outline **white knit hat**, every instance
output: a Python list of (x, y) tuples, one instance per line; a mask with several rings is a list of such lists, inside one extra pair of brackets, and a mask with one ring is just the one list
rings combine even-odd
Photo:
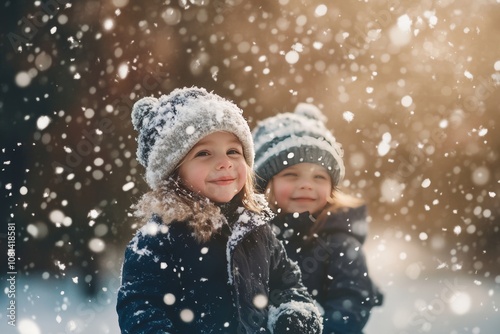
[(337, 142), (332, 134), (325, 126), (326, 118), (315, 105), (300, 102), (293, 113), (282, 113), (258, 122), (252, 133), (256, 150), (255, 165), (258, 186), (262, 191), (266, 187), (271, 178), (286, 168), (299, 163), (306, 162), (317, 164), (326, 168), (334, 186), (338, 185), (345, 175), (345, 169), (342, 158), (343, 152), (341, 145)]
[(148, 185), (155, 190), (161, 181), (168, 178), (182, 160), (198, 141), (210, 134), (220, 131), (233, 133), (241, 142), (245, 159), (249, 166), (253, 168), (254, 154), (254, 148), (251, 134), (248, 124), (242, 114), (242, 110), (233, 103), (213, 93), (207, 92), (204, 88), (193, 87), (189, 88), (176, 89), (168, 95), (163, 95), (158, 99), (150, 97), (142, 98), (134, 104), (132, 112), (132, 122), (134, 127), (138, 132), (137, 160), (147, 169), (145, 177)]

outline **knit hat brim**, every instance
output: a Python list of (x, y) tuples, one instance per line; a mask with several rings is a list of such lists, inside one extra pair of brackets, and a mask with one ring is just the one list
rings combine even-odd
[(324, 141), (317, 138), (304, 136), (303, 137), (291, 136), (275, 145), (267, 151), (255, 161), (258, 188), (264, 190), (271, 178), (286, 168), (304, 162), (316, 164), (325, 168), (330, 176), (333, 185), (337, 185), (344, 177), (345, 169), (342, 160), (341, 153), (331, 149), (331, 145)]

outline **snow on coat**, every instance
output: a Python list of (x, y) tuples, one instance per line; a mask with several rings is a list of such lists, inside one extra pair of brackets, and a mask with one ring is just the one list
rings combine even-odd
[[(243, 208), (219, 207), (209, 201), (196, 206), (187, 214), (185, 198), (172, 191), (165, 190), (161, 199), (148, 202), (157, 210), (132, 239), (126, 249), (122, 273), (122, 284), (118, 292), (117, 312), (122, 333), (284, 333), (282, 328), (274, 328), (281, 315), (304, 316), (310, 320), (300, 329), (302, 333), (321, 333), (321, 316), (302, 282), (298, 266), (288, 258), (281, 242), (277, 240), (267, 222), (266, 213), (256, 214)], [(196, 227), (212, 225), (208, 236), (201, 233)]]

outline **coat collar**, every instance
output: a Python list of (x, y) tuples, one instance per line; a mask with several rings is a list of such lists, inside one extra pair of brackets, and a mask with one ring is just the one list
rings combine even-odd
[[(367, 211), (366, 205), (362, 205), (358, 207), (344, 207), (332, 212), (327, 217), (324, 223), (316, 234), (328, 234), (343, 233), (351, 235), (362, 243), (365, 241), (368, 230), (368, 223), (366, 219)], [(280, 214), (271, 222), (280, 229), (280, 234), (286, 239), (295, 238), (299, 237), (302, 241), (305, 236), (308, 236), (314, 224), (318, 222), (307, 212), (299, 214)]]
[(228, 272), (229, 284), (232, 284), (234, 280), (233, 274), (233, 265), (232, 258), (234, 251), (239, 243), (253, 230), (258, 227), (266, 224), (274, 215), (268, 207), (263, 195), (255, 195), (257, 200), (261, 203), (264, 204), (266, 209), (259, 213), (253, 212), (240, 207), (237, 210), (238, 218), (232, 228), (231, 233), (226, 246), (226, 254), (228, 266), (227, 265)]

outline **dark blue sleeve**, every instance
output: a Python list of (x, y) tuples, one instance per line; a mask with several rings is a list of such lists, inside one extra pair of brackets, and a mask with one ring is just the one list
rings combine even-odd
[(327, 294), (321, 303), (324, 309), (324, 334), (337, 333), (362, 333), (362, 329), (368, 321), (371, 309), (376, 305), (380, 305), (382, 296), (368, 275), (368, 270), (365, 256), (362, 250), (362, 245), (360, 241), (350, 235), (343, 233), (336, 233), (328, 237), (329, 249), (332, 250), (325, 280)]
[(269, 284), (271, 308), (269, 315), (268, 326), (274, 330), (274, 333), (304, 333), (317, 334), (321, 333), (321, 317), (319, 312), (305, 286), (303, 285), (299, 266), (289, 258), (283, 245), (275, 236), (271, 231), (269, 227), (265, 226), (269, 231), (269, 237), (271, 253), (270, 266), (270, 286)]
[(131, 241), (126, 248), (122, 273), (122, 284), (118, 291), (117, 304), (117, 311), (119, 319), (119, 323), (122, 333), (176, 333), (172, 323), (169, 318), (164, 300), (165, 294), (174, 288), (169, 284), (175, 284), (176, 280), (168, 278), (170, 270), (165, 270), (169, 265), (168, 261), (169, 245), (165, 236), (161, 233), (150, 235), (139, 232)]

